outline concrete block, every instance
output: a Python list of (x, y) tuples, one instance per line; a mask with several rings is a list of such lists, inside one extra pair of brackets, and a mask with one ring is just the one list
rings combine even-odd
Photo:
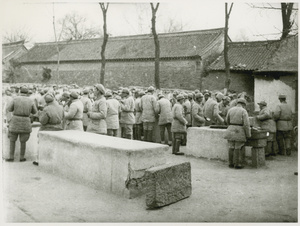
[(146, 170), (145, 176), (147, 179), (147, 184), (146, 203), (147, 207), (151, 208), (155, 208), (165, 206), (183, 199), (189, 197), (192, 191), (191, 180), (191, 166), (189, 162), (178, 164), (167, 164), (163, 166), (154, 167), (150, 169)]
[[(41, 126), (42, 125), (38, 122), (34, 122), (32, 125), (32, 131), (29, 139), (26, 143), (26, 147), (25, 158), (30, 161), (32, 161), (36, 160), (38, 151), (37, 152), (38, 138), (38, 133)], [(9, 158), (10, 142), (9, 138), (8, 137), (8, 128), (6, 127), (2, 127), (2, 157), (6, 159), (7, 158)], [(15, 151), (15, 161), (19, 160), (20, 156), (20, 144), (19, 137), (16, 142)]]
[(168, 146), (153, 143), (131, 140), (79, 131), (72, 131), (43, 131), (39, 133), (39, 142), (38, 146), (40, 167), (43, 169), (97, 189), (103, 190), (124, 196), (130, 198), (135, 197), (136, 193), (136, 189), (132, 189), (129, 185), (132, 181), (143, 177), (146, 169), (157, 166), (162, 165), (166, 163), (166, 153), (168, 150)]
[(190, 155), (197, 157), (202, 157), (210, 159), (218, 159), (228, 161), (228, 143), (226, 139), (224, 139), (226, 129), (212, 129), (208, 127), (191, 127), (187, 129), (187, 146), (185, 154)]
[(263, 148), (252, 148), (252, 167), (259, 168), (257, 167), (265, 166), (265, 149)]

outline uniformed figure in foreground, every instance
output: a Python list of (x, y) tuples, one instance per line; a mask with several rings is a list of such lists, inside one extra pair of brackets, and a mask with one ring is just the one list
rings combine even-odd
[(239, 169), (245, 167), (242, 165), (245, 160), (240, 158), (242, 157), (241, 150), (248, 138), (252, 137), (251, 136), (250, 124), (248, 114), (245, 109), (246, 105), (246, 100), (239, 98), (236, 106), (231, 108), (228, 112), (226, 119), (229, 126), (228, 127), (224, 138), (228, 140), (229, 152), (229, 167)]
[(90, 120), (87, 128), (87, 132), (90, 132), (100, 134), (107, 134), (107, 123), (106, 125), (107, 109), (106, 100), (104, 96), (106, 92), (105, 87), (101, 84), (96, 84), (93, 89), (94, 95), (95, 97), (95, 101), (92, 108), (92, 111), (87, 113)]
[(121, 128), (121, 136), (122, 138), (133, 139), (133, 125), (135, 122), (134, 110), (135, 106), (133, 97), (130, 94), (130, 93), (129, 89), (125, 88), (123, 88), (121, 94), (122, 100), (120, 100), (121, 110), (120, 124)]
[(135, 101), (135, 119), (136, 135), (136, 139), (138, 140), (142, 140), (142, 134), (143, 128), (142, 115), (142, 111), (140, 105), (141, 98), (145, 95), (145, 92), (143, 91), (139, 91), (138, 94), (138, 96)]
[(32, 126), (30, 117), (30, 114), (34, 114), (38, 112), (34, 101), (27, 96), (28, 90), (27, 86), (23, 86), (20, 90), (20, 95), (15, 97), (9, 104), (7, 108), (8, 112), (13, 112), (13, 115), (9, 124), (9, 130), (8, 128), (9, 133), (10, 145), (10, 157), (5, 161), (14, 161), (15, 143), (19, 136), (20, 144), (20, 162), (26, 161), (25, 155), (26, 147), (26, 143), (28, 140), (32, 131)]
[(286, 95), (279, 95), (279, 98), (280, 104), (276, 106), (276, 108), (274, 112), (274, 120), (276, 121), (277, 133), (277, 139), (279, 150), (279, 154), (282, 155), (290, 155), (291, 153), (291, 133), (293, 128), (292, 123), (292, 111), (291, 107), (287, 104), (286, 99)]
[(64, 112), (64, 117), (66, 120), (66, 125), (65, 129), (68, 130), (76, 130), (83, 131), (83, 125), (82, 121), (83, 117), (83, 106), (82, 102), (78, 99), (79, 95), (76, 91), (72, 91), (70, 95), (70, 101), (71, 103), (68, 110)]
[(182, 141), (183, 137), (186, 133), (186, 126), (188, 122), (187, 121), (184, 117), (184, 110), (182, 105), (184, 101), (184, 98), (182, 94), (180, 94), (176, 96), (177, 100), (177, 101), (175, 105), (173, 106), (172, 111), (173, 119), (171, 129), (171, 131), (173, 134), (172, 142), (173, 140), (172, 147), (172, 154), (178, 155), (182, 155), (185, 154), (179, 151), (180, 145)]
[[(213, 98), (209, 97), (205, 103), (203, 108), (204, 114), (204, 115), (208, 120), (206, 121), (206, 125), (220, 125), (224, 124), (224, 120), (219, 114), (219, 110), (217, 101), (216, 102)], [(223, 96), (220, 92), (216, 97), (218, 101), (220, 97), (221, 100)]]
[(273, 121), (273, 116), (271, 110), (267, 108), (267, 103), (264, 101), (262, 101), (258, 103), (258, 104), (260, 108), (260, 112), (259, 113), (256, 117), (261, 123), (261, 128), (269, 132), (269, 136), (267, 138), (267, 145), (265, 148), (265, 153), (266, 157), (270, 156), (271, 155), (275, 156), (276, 155), (275, 150), (275, 145), (276, 139), (275, 141), (276, 128), (276, 124), (274, 120)]

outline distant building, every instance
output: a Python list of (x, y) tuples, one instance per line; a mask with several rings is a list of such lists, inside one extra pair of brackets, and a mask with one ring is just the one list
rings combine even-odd
[(9, 74), (12, 69), (13, 63), (12, 61), (16, 60), (18, 58), (28, 51), (26, 47), (24, 45), (25, 41), (23, 40), (21, 41), (8, 43), (2, 44), (2, 81), (6, 81), (9, 80)]
[[(161, 87), (168, 88), (177, 88), (194, 90), (200, 88), (204, 62), (212, 62), (223, 50), (224, 28), (216, 29), (158, 34), (160, 45), (160, 77)], [(43, 67), (50, 68), (52, 77), (50, 82), (61, 84), (69, 84), (76, 83), (81, 86), (92, 85), (100, 81), (101, 58), (100, 53), (101, 51), (102, 39), (95, 39), (59, 42), (59, 78), (57, 71), (57, 61), (58, 59), (57, 46), (55, 42), (45, 43), (38, 43), (23, 56), (19, 59), (22, 64), (24, 75), (19, 81), (35, 82), (40, 80), (42, 76)], [(154, 41), (152, 35), (141, 35), (114, 37), (109, 37), (106, 49), (106, 65), (105, 86), (112, 88), (116, 88), (122, 86), (145, 86), (154, 85)], [(29, 73), (29, 79), (27, 73)]]
[[(252, 42), (233, 42), (229, 44), (229, 51), (228, 53), (230, 65), (231, 82), (230, 89), (234, 90), (238, 93), (244, 91), (254, 97), (254, 102), (257, 103), (262, 100), (266, 101), (271, 109), (273, 111), (279, 102), (278, 97), (279, 94), (287, 94), (287, 101), (292, 107), (294, 112), (297, 112), (298, 104), (298, 35), (287, 38), (283, 40), (264, 41)], [(210, 65), (209, 75), (203, 80), (203, 87), (206, 89), (223, 89), (225, 81), (225, 68), (223, 52), (218, 59)], [(256, 105), (254, 109), (259, 110), (258, 105)]]

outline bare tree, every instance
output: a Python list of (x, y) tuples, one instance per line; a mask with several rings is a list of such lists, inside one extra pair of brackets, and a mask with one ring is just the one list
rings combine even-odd
[(105, 55), (105, 51), (108, 40), (107, 25), (107, 12), (109, 4), (108, 2), (105, 7), (105, 3), (99, 3), (100, 6), (102, 11), (103, 19), (103, 35), (104, 33), (103, 41), (101, 49), (101, 64), (100, 79), (100, 83), (104, 85), (105, 69), (106, 60)]
[(166, 25), (165, 23), (164, 29), (164, 32), (168, 33), (177, 32), (183, 31), (184, 24), (183, 26), (182, 22), (176, 21), (175, 19), (171, 18), (170, 17), (168, 21)]
[(23, 41), (24, 39), (25, 43), (26, 43), (31, 41), (31, 37), (29, 33), (29, 32), (26, 31), (25, 28), (20, 28), (13, 30), (4, 32), (3, 37), (2, 36), (3, 43), (10, 43), (14, 42)]
[(86, 17), (77, 13), (78, 12), (71, 12), (62, 18), (58, 20), (58, 24), (60, 25), (62, 31), (61, 36), (62, 40), (76, 40), (89, 39), (94, 38), (101, 37), (101, 32), (98, 28), (92, 27), (88, 25)]
[(281, 3), (281, 8), (282, 18), (283, 26), (281, 39), (283, 39), (287, 37), (291, 30), (292, 26), (294, 22), (295, 21), (291, 21), (291, 16), (293, 7), (293, 3)]
[(152, 33), (154, 38), (155, 50), (155, 73), (154, 75), (155, 85), (157, 89), (160, 89), (160, 82), (159, 71), (159, 67), (160, 61), (159, 63), (160, 53), (160, 48), (158, 36), (156, 30), (156, 13), (158, 9), (159, 5), (159, 3), (157, 3), (155, 7), (154, 7), (153, 3), (150, 3), (152, 12), (152, 17), (151, 21), (152, 23)]
[[(294, 3), (281, 3), (280, 7), (275, 7), (272, 5), (268, 3), (267, 5), (263, 4), (262, 6), (258, 6), (253, 4), (247, 4), (251, 7), (254, 8), (262, 9), (275, 10), (279, 10), (281, 11), (282, 21), (282, 29), (280, 33), (278, 34), (281, 34), (281, 38), (279, 39), (283, 39), (285, 38), (292, 32), (297, 33), (298, 31), (297, 18), (296, 20), (297, 16), (298, 9), (296, 8), (294, 8)], [(294, 25), (294, 29), (293, 27)]]
[(225, 3), (225, 24), (224, 41), (224, 58), (225, 68), (226, 76), (225, 83), (226, 93), (229, 88), (231, 80), (230, 79), (230, 65), (228, 57), (228, 28), (229, 18), (233, 5), (233, 3), (232, 2), (229, 11), (228, 10), (228, 5), (229, 4)]

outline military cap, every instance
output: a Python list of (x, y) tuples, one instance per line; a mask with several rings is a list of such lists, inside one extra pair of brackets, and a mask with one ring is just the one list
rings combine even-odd
[(147, 90), (147, 92), (152, 92), (156, 89), (152, 86), (150, 86)]
[(70, 93), (69, 92), (65, 92), (61, 95), (64, 97), (70, 98), (68, 97), (70, 97)]
[(46, 103), (49, 103), (53, 101), (54, 100), (54, 96), (51, 94), (49, 93), (45, 95), (44, 98)]
[(131, 93), (130, 92), (128, 88), (123, 88), (122, 91), (122, 93), (127, 94)]
[(187, 93), (183, 93), (184, 98), (187, 99), (188, 98), (188, 94)]
[(177, 100), (181, 100), (184, 99), (184, 96), (181, 94), (177, 95), (176, 98)]
[(264, 101), (259, 101), (261, 102), (257, 103), (258, 105), (267, 106), (267, 103)]
[(139, 95), (140, 97), (145, 95), (145, 91), (141, 90), (140, 92), (139, 90)]
[(33, 90), (32, 89), (28, 89), (28, 94), (33, 94)]
[(192, 93), (188, 93), (188, 98), (193, 98), (194, 96), (194, 94)]
[(223, 99), (224, 97), (225, 96), (221, 93), (219, 91), (216, 95), (216, 98), (219, 99)]
[(200, 90), (196, 89), (194, 92), (195, 94), (200, 93)]
[(278, 98), (281, 99), (286, 99), (286, 95), (282, 94), (280, 94)]
[(203, 92), (204, 96), (210, 96), (211, 95), (210, 92)]
[(101, 84), (96, 84), (95, 86), (99, 92), (100, 91), (103, 95), (104, 93), (105, 95), (106, 91), (103, 85)]
[(111, 91), (107, 91), (105, 94), (106, 97), (111, 97), (112, 96), (112, 92)]
[(78, 92), (74, 91), (73, 90), (70, 94), (70, 98), (71, 97), (75, 99), (78, 99), (79, 95)]
[(245, 104), (246, 106), (246, 100), (242, 98), (239, 98), (237, 101), (237, 103)]
[(228, 96), (225, 96), (224, 95), (223, 100), (227, 100), (229, 103), (231, 100), (232, 99)]
[(86, 88), (81, 92), (84, 94), (88, 94), (89, 93), (89, 89), (87, 88)]
[(164, 95), (160, 93), (159, 95), (158, 93), (158, 98), (160, 99), (164, 97)]
[(201, 98), (203, 98), (204, 97), (202, 93), (200, 92), (196, 94), (195, 97), (196, 99)]
[(210, 91), (206, 89), (206, 90), (203, 91), (204, 96), (206, 93), (210, 93)]
[(27, 86), (23, 86), (20, 88), (20, 92), (23, 93), (28, 93), (28, 87)]

